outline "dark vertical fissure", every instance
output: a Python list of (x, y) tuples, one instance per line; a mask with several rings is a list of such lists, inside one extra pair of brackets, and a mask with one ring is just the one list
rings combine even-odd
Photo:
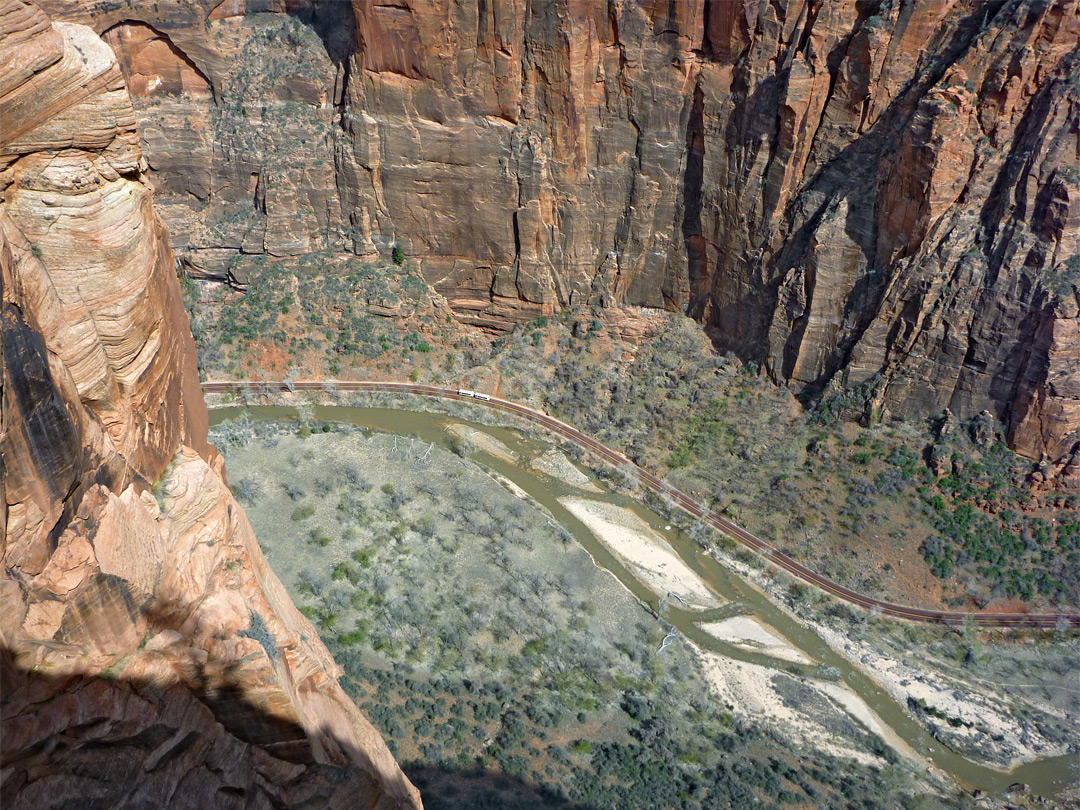
[(690, 317), (701, 318), (709, 293), (709, 277), (704, 239), (701, 233), (701, 217), (704, 155), (704, 94), (699, 84), (695, 89), (686, 132), (686, 166), (683, 181), (683, 207), (682, 230), (686, 249), (690, 295), (687, 310)]

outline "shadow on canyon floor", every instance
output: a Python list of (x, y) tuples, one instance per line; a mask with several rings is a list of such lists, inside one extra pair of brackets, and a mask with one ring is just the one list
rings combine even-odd
[[(380, 789), (362, 769), (317, 763), (304, 729), (251, 703), (237, 684), (210, 687), (204, 677), (193, 688), (179, 683), (163, 685), (153, 681), (72, 674), (55, 676), (18, 663), (15, 650), (0, 645), (0, 759), (3, 771), (3, 804), (4, 808), (119, 807), (221, 808), (321, 806), (345, 799), (350, 805), (366, 805)], [(453, 771), (436, 764), (415, 761), (404, 766), (430, 810), (454, 808), (542, 808), (589, 809), (568, 803), (558, 788), (532, 785), (510, 776), (476, 769)], [(348, 751), (353, 762), (365, 762), (364, 752)]]
[(455, 770), (440, 764), (415, 761), (401, 764), (406, 773), (422, 794), (425, 810), (539, 810), (543, 809), (574, 810), (593, 810), (592, 806), (581, 805), (570, 802), (561, 788), (550, 785), (535, 785), (506, 774), (478, 768)]

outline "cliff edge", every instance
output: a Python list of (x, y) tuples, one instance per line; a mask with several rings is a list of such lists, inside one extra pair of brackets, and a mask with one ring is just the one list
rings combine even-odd
[(207, 442), (207, 417), (167, 230), (155, 212), (132, 107), (114, 53), (92, 30), (80, 24), (55, 22), (26, 0), (3, 0), (0, 4), (0, 255), (3, 287), (3, 398), (0, 558), (4, 806), (309, 807), (419, 808), (420, 800), (380, 737), (338, 685), (339, 670), (308, 620), (297, 611), (269, 566), (225, 481), (222, 459)]

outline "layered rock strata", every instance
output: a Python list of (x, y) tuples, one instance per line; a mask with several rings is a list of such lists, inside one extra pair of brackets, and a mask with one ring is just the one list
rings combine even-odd
[(1066, 462), (1077, 451), (1080, 410), (1077, 285), (1080, 280), (1080, 159), (1076, 135), (1080, 111), (1080, 9), (1074, 0), (612, 0), (491, 0), (209, 2), (137, 5), (49, 0), (61, 14), (93, 24), (118, 50), (138, 98), (147, 155), (171, 202), (165, 214), (184, 253), (205, 275), (224, 277), (238, 251), (286, 256), (324, 249), (375, 256), (400, 243), (464, 321), (497, 330), (568, 305), (616, 303), (687, 310), (711, 328), (719, 346), (762, 364), (775, 380), (811, 395), (854, 389), (870, 411), (915, 417), (950, 410), (962, 420), (988, 409), (1003, 423), (1012, 446), (1028, 457)]
[(419, 798), (374, 730), (336, 682), (340, 673), (311, 624), (296, 610), (259, 549), (246, 518), (227, 487), (221, 458), (207, 442), (207, 418), (167, 229), (155, 213), (133, 112), (113, 51), (85, 25), (52, 21), (27, 0), (3, 0), (0, 4), (0, 267), (3, 285), (3, 382), (0, 613), (5, 807), (82, 806), (264, 807), (296, 806), (419, 807)]

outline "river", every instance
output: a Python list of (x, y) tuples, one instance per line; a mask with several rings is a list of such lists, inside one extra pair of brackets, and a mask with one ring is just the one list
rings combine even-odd
[[(1068, 755), (1037, 760), (1006, 772), (975, 763), (942, 745), (879, 685), (832, 649), (820, 637), (773, 604), (764, 594), (727, 570), (677, 529), (666, 530), (667, 522), (636, 499), (611, 491), (603, 482), (593, 480), (602, 492), (589, 494), (589, 498), (629, 508), (664, 536), (684, 561), (730, 604), (705, 612), (663, 606), (663, 617), (695, 644), (732, 658), (814, 678), (819, 666), (785, 662), (721, 642), (699, 628), (698, 623), (739, 612), (753, 616), (776, 629), (796, 647), (822, 665), (839, 670), (841, 680), (853, 689), (895, 733), (942, 771), (967, 788), (997, 793), (1018, 782), (1028, 784), (1036, 795), (1051, 796), (1080, 780), (1080, 757)], [(351, 424), (449, 446), (451, 435), (445, 429), (450, 422), (465, 424), (492, 435), (509, 447), (518, 459), (529, 459), (542, 454), (553, 445), (510, 428), (479, 424), (456, 416), (395, 408), (315, 406), (314, 417), (321, 421)], [(576, 488), (533, 471), (527, 464), (501, 460), (477, 449), (470, 457), (517, 484), (554, 516), (592, 556), (598, 565), (611, 572), (632, 593), (656, 613), (662, 609), (655, 594), (624, 567), (593, 534), (558, 501), (559, 497), (582, 494)], [(247, 411), (254, 420), (277, 421), (297, 419), (297, 410), (286, 405), (214, 408), (209, 415), (212, 426)]]

